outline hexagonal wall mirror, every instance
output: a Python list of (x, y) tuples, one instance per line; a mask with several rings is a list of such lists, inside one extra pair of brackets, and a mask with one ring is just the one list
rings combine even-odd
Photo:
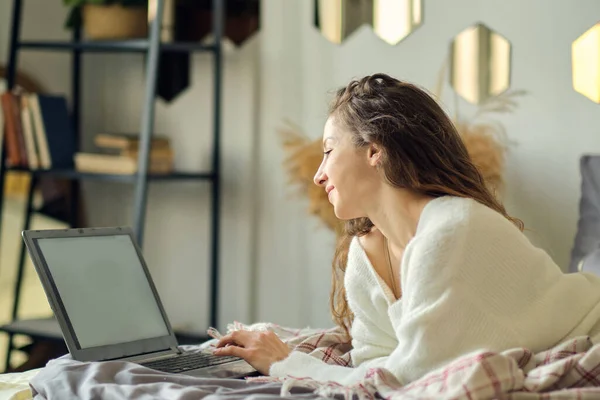
[(453, 40), (450, 46), (450, 84), (457, 93), (466, 100), (474, 104), (480, 104), (493, 97), (498, 95), (510, 88), (511, 44), (505, 37), (482, 24), (477, 24), (460, 32)]
[(340, 44), (361, 26), (366, 24), (372, 26), (375, 33), (383, 40), (394, 46), (407, 37), (422, 24), (423, 17), (422, 6), (422, 0), (315, 0), (315, 19), (314, 24), (324, 37), (333, 43)]
[(597, 23), (575, 40), (572, 44), (572, 77), (574, 90), (596, 103), (600, 103), (600, 23)]
[(375, 0), (373, 3), (373, 19), (372, 23), (374, 31), (380, 38), (391, 45), (395, 45), (407, 37), (421, 25), (423, 20), (422, 0)]

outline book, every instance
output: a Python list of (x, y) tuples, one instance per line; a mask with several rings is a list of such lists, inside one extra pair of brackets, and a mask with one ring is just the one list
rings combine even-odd
[(5, 145), (4, 138), (6, 134), (6, 127), (4, 117), (4, 115), (1, 98), (0, 101), (0, 154), (2, 154), (3, 146)]
[(39, 165), (40, 169), (50, 169), (52, 166), (50, 153), (43, 119), (38, 97), (37, 95), (31, 94), (28, 97), (28, 103), (30, 108), (33, 128), (36, 140), (38, 153)]
[(69, 113), (65, 96), (60, 95), (38, 94), (31, 94), (32, 103), (34, 106), (32, 107), (35, 117), (35, 130), (39, 129), (45, 139), (45, 143), (40, 148), (40, 154), (44, 152), (43, 163), (46, 168), (66, 169), (73, 168), (77, 140)]
[(23, 128), (23, 132), (25, 141), (25, 145), (27, 152), (28, 166), (30, 170), (35, 170), (39, 168), (39, 158), (38, 153), (36, 135), (35, 135), (33, 119), (30, 105), (29, 104), (29, 96), (23, 95), (21, 98), (21, 117)]
[[(75, 154), (75, 167), (79, 172), (113, 174), (135, 174), (138, 170), (138, 166), (137, 159), (132, 157), (127, 156), (104, 154), (79, 152)], [(154, 158), (150, 157), (148, 169), (148, 172), (154, 174), (167, 174), (173, 172), (173, 164), (172, 159), (157, 157)]]
[(7, 156), (6, 163), (8, 167), (19, 167), (28, 168), (27, 152), (26, 152), (21, 115), (20, 95), (7, 90), (0, 97), (5, 125), (5, 143), (7, 147), (6, 152)]
[[(102, 133), (96, 135), (94, 139), (94, 144), (100, 148), (124, 150), (138, 148), (139, 144), (139, 135), (128, 133)], [(157, 148), (170, 147), (170, 141), (168, 137), (157, 135), (151, 136), (151, 149)]]
[[(174, 153), (172, 148), (168, 147), (153, 147), (150, 151), (150, 157), (154, 159), (160, 158), (174, 160)], [(124, 156), (130, 157), (137, 160), (139, 152), (138, 147), (123, 149), (117, 154)]]

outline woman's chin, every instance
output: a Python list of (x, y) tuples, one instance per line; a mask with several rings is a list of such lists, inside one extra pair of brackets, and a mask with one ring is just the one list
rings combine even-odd
[(341, 207), (336, 207), (334, 204), (334, 212), (336, 217), (340, 220), (345, 221), (354, 219), (362, 217), (363, 216), (356, 213), (349, 212), (349, 210), (345, 210)]
[(338, 218), (340, 220), (345, 220), (347, 219), (343, 217), (343, 213), (338, 212), (337, 208), (334, 205), (334, 213), (337, 219)]

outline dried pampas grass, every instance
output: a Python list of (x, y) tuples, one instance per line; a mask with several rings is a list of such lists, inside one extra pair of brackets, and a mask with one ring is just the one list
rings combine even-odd
[(457, 122), (456, 126), (463, 139), (465, 145), (473, 163), (480, 171), (489, 189), (499, 197), (503, 188), (503, 174), (505, 163), (504, 147), (494, 138), (495, 132), (490, 132), (489, 126), (481, 124), (477, 125), (470, 125)]
[(490, 114), (512, 113), (517, 107), (516, 97), (523, 95), (527, 92), (520, 90), (505, 92), (488, 100), (479, 106), (477, 110), (471, 118), (465, 119), (456, 115), (453, 122), (466, 147), (472, 161), (480, 171), (488, 187), (500, 199), (504, 188), (504, 174), (506, 155), (508, 148), (508, 137), (503, 124), (498, 121), (484, 118)]

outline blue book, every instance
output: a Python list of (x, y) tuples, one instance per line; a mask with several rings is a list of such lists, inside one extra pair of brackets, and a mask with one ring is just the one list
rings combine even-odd
[(37, 99), (39, 106), (39, 110), (43, 131), (47, 144), (47, 148), (39, 152), (46, 151), (50, 158), (49, 167), (55, 169), (74, 168), (74, 156), (76, 152), (76, 136), (72, 126), (72, 121), (68, 110), (66, 98), (64, 96), (43, 94), (36, 94)]

